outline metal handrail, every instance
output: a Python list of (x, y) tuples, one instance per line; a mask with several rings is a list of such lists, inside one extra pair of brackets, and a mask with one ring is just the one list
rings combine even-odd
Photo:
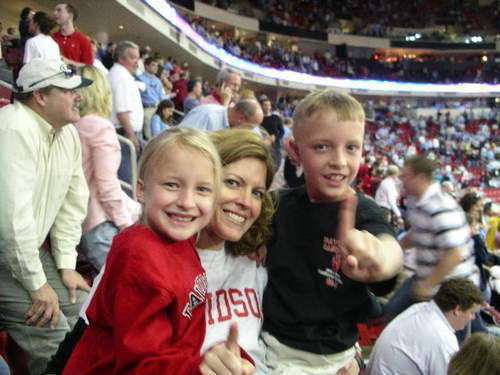
[(131, 183), (119, 179), (121, 187), (127, 189), (132, 192), (133, 199), (136, 199), (136, 192), (137, 170), (137, 155), (134, 144), (126, 137), (119, 134), (117, 135), (119, 142), (125, 144), (129, 149), (131, 172)]
[(185, 116), (184, 112), (180, 111), (181, 110), (174, 109), (174, 111), (172, 111), (180, 116), (184, 117)]

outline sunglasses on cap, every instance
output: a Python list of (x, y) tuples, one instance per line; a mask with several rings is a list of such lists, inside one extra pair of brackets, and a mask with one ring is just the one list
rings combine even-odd
[(76, 74), (73, 70), (66, 65), (61, 65), (60, 69), (61, 71), (48, 77), (43, 78), (30, 84), (27, 88), (32, 88), (32, 87), (37, 85), (40, 83), (58, 76), (63, 74), (66, 78), (70, 78)]

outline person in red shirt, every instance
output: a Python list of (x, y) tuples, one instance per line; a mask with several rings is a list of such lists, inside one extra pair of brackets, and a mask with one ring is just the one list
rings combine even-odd
[(89, 65), (93, 65), (93, 58), (91, 44), (89, 38), (85, 35), (79, 32), (74, 26), (74, 21), (76, 21), (78, 17), (78, 11), (75, 7), (68, 3), (60, 3), (55, 6), (53, 14), (57, 23), (60, 27), (59, 31), (55, 32), (51, 35), (52, 37), (60, 47), (61, 54), (67, 64), (76, 66)]
[(186, 71), (181, 71), (180, 74), (175, 73), (173, 76), (178, 79), (172, 80), (173, 85), (172, 92), (176, 94), (172, 100), (177, 110), (184, 111), (183, 106), (184, 100), (188, 93), (187, 86), (188, 80), (187, 82), (188, 72)]

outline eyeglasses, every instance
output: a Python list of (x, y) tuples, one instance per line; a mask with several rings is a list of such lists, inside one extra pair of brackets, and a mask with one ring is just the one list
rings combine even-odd
[(72, 69), (65, 65), (61, 65), (60, 69), (61, 71), (55, 74), (32, 83), (27, 87), (30, 88), (40, 83), (53, 78), (60, 75), (64, 75), (67, 77), (65, 78), (70, 78), (75, 75), (75, 73)]

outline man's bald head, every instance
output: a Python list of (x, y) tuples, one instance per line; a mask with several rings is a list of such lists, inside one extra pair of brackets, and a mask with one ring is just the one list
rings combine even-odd
[(251, 124), (256, 125), (260, 125), (263, 119), (263, 113), (262, 109), (260, 105), (256, 100), (252, 99), (244, 99), (239, 101), (232, 107), (228, 109), (228, 119), (231, 127), (236, 127), (240, 126), (244, 124), (246, 125)]

